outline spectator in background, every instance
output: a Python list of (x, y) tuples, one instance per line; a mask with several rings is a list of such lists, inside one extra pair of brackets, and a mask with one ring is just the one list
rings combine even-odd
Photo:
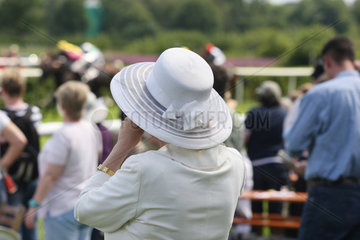
[(205, 47), (203, 52), (201, 55), (210, 66), (214, 75), (214, 89), (216, 89), (219, 95), (223, 98), (224, 98), (225, 94), (228, 89), (229, 83), (229, 77), (225, 68), (224, 65), (226, 61), (226, 57), (222, 51), (212, 43), (208, 43)]
[(360, 239), (360, 207), (359, 203), (360, 191), (360, 153), (359, 149), (360, 143), (360, 77), (354, 66), (355, 54), (354, 47), (350, 40), (344, 37), (335, 37), (325, 44), (322, 51), (322, 56), (324, 63), (324, 69), (330, 80), (322, 84), (314, 86), (303, 98), (300, 105), (299, 116), (291, 128), (285, 135), (285, 142), (286, 150), (292, 157), (300, 156), (305, 149), (309, 149), (310, 153), (305, 174), (305, 178), (310, 185), (308, 200), (305, 205), (298, 239)]
[(36, 214), (38, 213), (40, 217), (44, 219), (45, 240), (67, 239), (86, 240), (90, 239), (91, 228), (76, 221), (74, 217), (74, 208), (76, 199), (85, 185), (85, 181), (96, 171), (96, 167), (100, 157), (102, 147), (101, 136), (98, 130), (90, 122), (81, 120), (84, 110), (89, 89), (87, 85), (81, 82), (69, 81), (57, 88), (56, 95), (59, 109), (64, 119), (64, 125), (51, 138), (45, 145), (39, 155), (39, 164), (40, 180), (33, 197), (29, 202), (29, 208), (26, 214), (25, 220), (26, 226), (30, 228), (34, 227)]
[(205, 46), (205, 52), (203, 56), (203, 57), (207, 62), (212, 64), (216, 66), (222, 66), (224, 65), (226, 61), (226, 57), (222, 50), (213, 44), (211, 43), (207, 43)]
[[(280, 190), (282, 186), (286, 186), (288, 183), (288, 171), (286, 167), (282, 162), (281, 158), (277, 156), (279, 150), (283, 149), (282, 132), (284, 119), (286, 115), (286, 111), (280, 106), (281, 96), (281, 91), (280, 87), (276, 82), (270, 81), (265, 81), (256, 89), (256, 93), (261, 106), (251, 109), (247, 115), (245, 122), (246, 129), (245, 143), (247, 147), (247, 152), (254, 169), (254, 190), (267, 190), (271, 189)], [(269, 203), (269, 213), (280, 213), (282, 204), (277, 203)], [(262, 204), (254, 202), (252, 206), (253, 211), (257, 213), (263, 213)]]
[[(38, 175), (38, 170), (37, 157), (40, 149), (39, 142), (39, 136), (37, 132), (37, 128), (41, 122), (42, 116), (39, 107), (30, 105), (23, 100), (23, 96), (26, 90), (26, 79), (21, 74), (19, 70), (15, 68), (5, 69), (2, 77), (1, 88), (1, 96), (4, 102), (5, 106), (3, 110), (19, 129), (24, 133), (28, 143), (21, 154), (8, 171), (10, 175), (14, 180), (18, 187), (18, 191), (16, 193), (9, 195), (8, 201), (10, 205), (17, 206), (22, 204), (27, 208), (27, 203), (33, 194), (36, 186)], [(27, 229), (25, 225), (22, 225), (20, 233), (24, 240), (31, 240), (36, 239), (36, 229)], [(8, 145), (3, 145), (1, 151), (2, 152), (6, 151)]]
[(23, 96), (26, 90), (26, 79), (21, 75), (20, 71), (14, 68), (15, 69), (9, 69), (5, 70), (2, 77), (1, 88), (1, 96), (4, 102), (5, 106), (5, 111), (14, 113), (16, 116), (23, 117), (26, 115), (29, 115), (29, 117), (34, 126), (35, 126), (37, 129), (42, 119), (42, 115), (39, 107), (31, 105), (23, 101)]

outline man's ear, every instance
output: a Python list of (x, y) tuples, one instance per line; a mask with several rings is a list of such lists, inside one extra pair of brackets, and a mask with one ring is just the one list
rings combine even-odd
[(323, 57), (324, 67), (326, 66), (327, 69), (331, 68), (333, 63), (331, 58), (329, 57), (331, 56), (325, 55)]

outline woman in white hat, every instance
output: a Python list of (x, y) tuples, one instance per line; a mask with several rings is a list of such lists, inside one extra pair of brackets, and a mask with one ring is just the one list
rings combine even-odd
[[(238, 199), (244, 185), (245, 169), (241, 155), (234, 149), (228, 148), (221, 144), (231, 134), (232, 124), (226, 103), (222, 99), (212, 88), (213, 82), (213, 75), (209, 66), (200, 56), (193, 52), (182, 48), (172, 48), (163, 52), (155, 63), (150, 62), (130, 65), (119, 72), (111, 81), (111, 92), (116, 102), (128, 118), (123, 121), (117, 143), (104, 163), (98, 167), (98, 172), (92, 177), (80, 196), (75, 208), (75, 217), (79, 221), (99, 229), (105, 233), (105, 239), (203, 239), (212, 240), (227, 239)], [(139, 141), (144, 131), (161, 140), (164, 146), (157, 151), (151, 151), (125, 158), (129, 152)]]

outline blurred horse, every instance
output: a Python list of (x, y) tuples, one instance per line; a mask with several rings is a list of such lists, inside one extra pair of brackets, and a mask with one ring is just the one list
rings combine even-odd
[(92, 92), (98, 97), (99, 97), (104, 89), (109, 89), (110, 85), (110, 81), (115, 74), (120, 71), (119, 67), (114, 66), (114, 64), (110, 63), (105, 63), (101, 69), (94, 67), (89, 63), (85, 67), (83, 71), (74, 70), (74, 64), (77, 63), (63, 52), (55, 54), (47, 53), (42, 59), (40, 66), (43, 72), (42, 76), (39, 79), (39, 83), (43, 83), (50, 77), (55, 80), (55, 84), (56, 88), (65, 82), (71, 80), (76, 80), (84, 82), (88, 84)]

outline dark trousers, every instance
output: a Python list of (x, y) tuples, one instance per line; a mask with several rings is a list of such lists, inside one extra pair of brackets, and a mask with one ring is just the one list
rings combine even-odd
[[(270, 190), (268, 189), (280, 190), (281, 187), (288, 185), (289, 180), (288, 175), (288, 170), (284, 164), (278, 163), (269, 163), (271, 164), (260, 165), (262, 166), (253, 167), (254, 171), (253, 175), (254, 185), (253, 189), (256, 190)], [(269, 203), (269, 213), (281, 213), (282, 205), (281, 203)], [(262, 202), (252, 202), (252, 211), (256, 213), (262, 213), (263, 209), (262, 208)]]
[(336, 240), (341, 239), (352, 240), (356, 240), (360, 239), (360, 184), (354, 184), (352, 185), (330, 185), (324, 186), (320, 185), (310, 186), (308, 198), (303, 211), (301, 226), (299, 231), (298, 240), (319, 240), (326, 239)]

